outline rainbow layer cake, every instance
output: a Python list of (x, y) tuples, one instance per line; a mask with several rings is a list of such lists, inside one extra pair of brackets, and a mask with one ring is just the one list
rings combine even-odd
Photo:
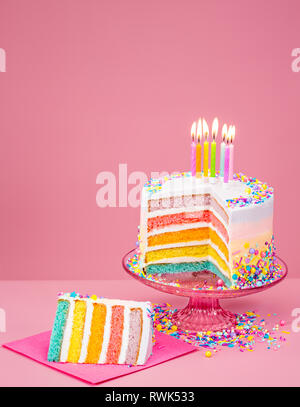
[(152, 352), (152, 346), (153, 324), (151, 303), (98, 298), (95, 296), (83, 297), (73, 292), (59, 295), (56, 314), (51, 336), (47, 361), (96, 364), (117, 364), (140, 365), (145, 364)]
[(236, 174), (230, 182), (225, 183), (218, 175), (214, 178), (197, 178), (186, 172), (159, 179), (152, 179), (144, 186), (142, 194), (139, 240), (139, 260), (140, 268), (147, 275), (170, 276), (173, 280), (177, 278), (194, 280), (204, 273), (211, 273), (228, 287), (235, 287), (243, 272), (250, 280), (265, 272), (274, 259), (273, 236), (273, 189), (264, 183), (241, 174)]

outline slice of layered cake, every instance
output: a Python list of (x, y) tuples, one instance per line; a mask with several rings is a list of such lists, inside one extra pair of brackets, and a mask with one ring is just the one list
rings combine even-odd
[(140, 365), (145, 364), (152, 352), (153, 319), (151, 303), (98, 298), (95, 296), (83, 297), (73, 292), (59, 295), (56, 314), (51, 336), (48, 354), (48, 361), (99, 364), (117, 364)]
[(222, 280), (227, 287), (234, 286), (257, 279), (259, 275), (266, 272), (273, 261), (274, 255), (272, 235), (273, 217), (273, 189), (256, 179), (237, 174), (231, 182), (225, 183), (217, 177), (213, 179), (192, 177), (190, 173), (181, 173), (157, 180), (151, 179), (142, 190), (141, 217), (139, 239), (139, 256), (140, 268), (149, 276), (157, 275), (165, 278), (195, 281), (201, 274), (210, 273)]

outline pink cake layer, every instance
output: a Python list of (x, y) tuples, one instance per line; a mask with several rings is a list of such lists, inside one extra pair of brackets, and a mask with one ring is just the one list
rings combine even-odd
[(222, 235), (228, 244), (229, 238), (228, 233), (224, 226), (216, 216), (209, 210), (202, 210), (204, 211), (188, 212), (184, 212), (175, 214), (160, 216), (153, 218), (148, 218), (148, 233), (156, 229), (158, 230), (171, 225), (190, 224), (201, 222), (209, 223), (214, 226), (217, 231)]
[(154, 199), (149, 200), (148, 205), (148, 211), (153, 212), (159, 210), (169, 209), (174, 208), (189, 208), (203, 206), (207, 207), (207, 209), (213, 208), (222, 218), (227, 225), (229, 221), (228, 215), (224, 209), (216, 200), (216, 199), (209, 194), (200, 194), (198, 195), (188, 195), (173, 197)]

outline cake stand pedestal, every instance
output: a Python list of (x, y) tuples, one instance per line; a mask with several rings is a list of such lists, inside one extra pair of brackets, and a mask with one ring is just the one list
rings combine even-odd
[[(276, 261), (281, 267), (282, 273), (278, 278), (269, 283), (259, 287), (238, 289), (221, 289), (217, 287), (217, 278), (209, 273), (194, 281), (173, 281), (168, 277), (161, 277), (154, 281), (133, 272), (128, 265), (128, 261), (136, 254), (136, 250), (132, 250), (123, 257), (122, 263), (125, 270), (129, 275), (144, 284), (161, 291), (171, 294), (182, 296), (189, 297), (189, 301), (186, 307), (173, 313), (172, 321), (179, 329), (196, 332), (219, 331), (226, 329), (231, 329), (235, 327), (237, 315), (229, 311), (223, 309), (219, 303), (219, 299), (233, 298), (240, 297), (261, 292), (272, 287), (280, 282), (286, 277), (288, 270), (287, 266), (281, 258), (276, 257)], [(205, 289), (206, 284), (211, 289)], [(180, 286), (175, 285), (179, 282)]]

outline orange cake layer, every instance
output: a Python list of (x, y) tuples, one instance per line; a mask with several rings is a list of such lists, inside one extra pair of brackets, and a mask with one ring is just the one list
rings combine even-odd
[(86, 313), (86, 302), (84, 301), (76, 300), (75, 303), (73, 319), (72, 331), (69, 348), (67, 361), (73, 363), (77, 363), (79, 359), (80, 355), (84, 328)]
[(93, 312), (91, 326), (91, 330), (86, 358), (85, 363), (98, 363), (102, 347), (104, 331), (106, 316), (107, 311), (106, 310), (106, 306), (103, 304), (99, 304), (95, 303), (93, 306)]
[(150, 247), (168, 244), (187, 242), (195, 241), (200, 242), (203, 240), (209, 240), (216, 245), (219, 249), (224, 255), (228, 262), (229, 258), (229, 253), (227, 247), (219, 236), (215, 231), (208, 227), (202, 228), (188, 229), (175, 232), (168, 232), (148, 237), (148, 246)]
[(122, 339), (124, 319), (124, 306), (114, 305), (116, 306), (112, 306), (111, 324), (111, 328), (110, 337), (107, 353), (106, 359), (106, 363), (115, 364), (119, 363), (118, 362), (122, 344)]
[(175, 225), (203, 222), (211, 223), (222, 235), (228, 244), (229, 238), (228, 233), (226, 229), (220, 220), (216, 217), (212, 211), (208, 210), (204, 210), (202, 211), (188, 212), (184, 212), (156, 217), (148, 219), (148, 233), (155, 229), (161, 229), (168, 226)]
[(214, 248), (209, 245), (198, 245), (196, 246), (190, 246), (162, 249), (151, 251), (146, 253), (146, 260), (145, 258), (146, 263), (155, 262), (171, 258), (190, 257), (201, 258), (205, 258), (209, 256), (214, 259), (222, 270), (226, 270), (230, 274), (230, 269), (229, 267), (216, 251)]

